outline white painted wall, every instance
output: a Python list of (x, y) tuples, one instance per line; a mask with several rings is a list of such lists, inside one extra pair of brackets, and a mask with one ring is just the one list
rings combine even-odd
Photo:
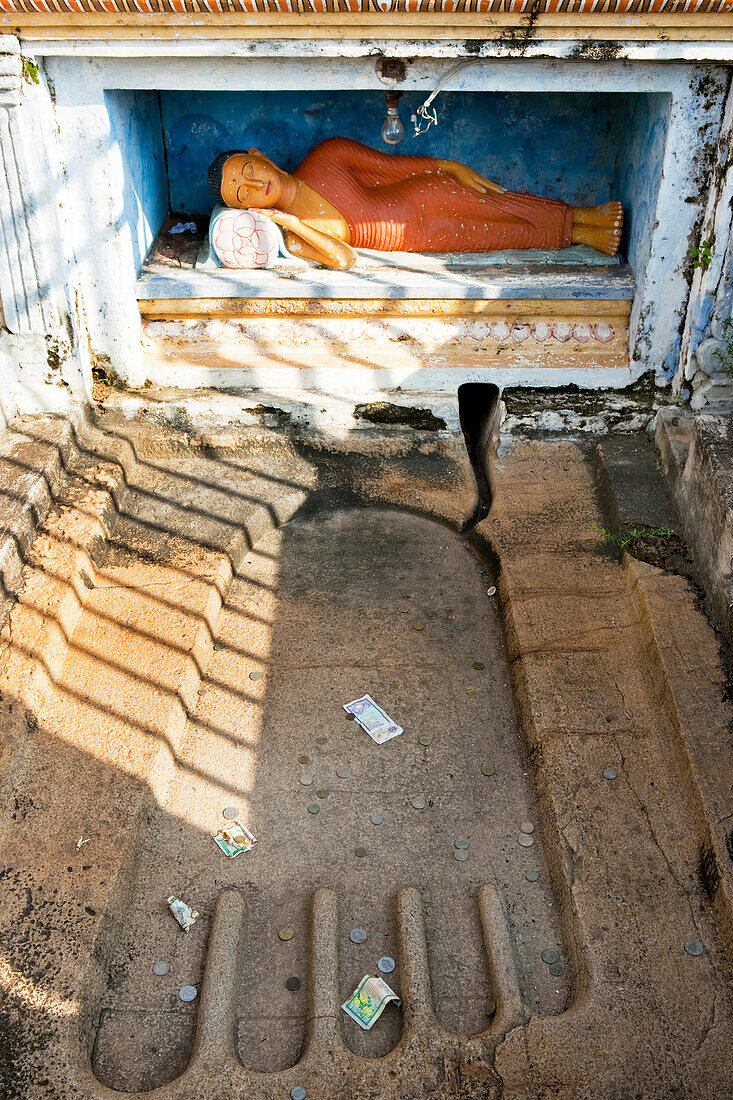
[[(126, 214), (122, 153), (104, 89), (163, 89), (167, 88), (297, 90), (310, 84), (337, 89), (380, 88), (372, 57), (321, 57), (258, 56), (243, 58), (238, 43), (219, 42), (217, 56), (180, 56), (180, 42), (173, 56), (46, 57), (46, 67), (55, 89), (57, 121), (66, 177), (61, 204), (67, 235), (74, 240), (86, 322), (94, 352), (109, 357), (113, 370), (133, 386), (141, 384), (140, 326), (134, 292), (138, 229)], [(541, 59), (501, 61), (493, 59), (470, 65), (455, 76), (449, 87), (467, 91), (649, 91), (670, 95), (669, 123), (650, 259), (645, 271), (637, 271), (638, 291), (632, 317), (632, 348), (639, 370), (651, 367), (659, 373), (673, 371), (688, 291), (683, 272), (691, 231), (705, 201), (701, 141), (714, 141), (723, 107), (724, 79), (721, 71), (682, 64), (565, 62)], [(431, 90), (447, 68), (444, 60), (421, 57), (410, 66), (403, 88)]]

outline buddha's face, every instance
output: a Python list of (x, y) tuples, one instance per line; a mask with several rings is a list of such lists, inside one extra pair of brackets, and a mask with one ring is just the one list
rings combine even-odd
[(223, 202), (230, 207), (243, 209), (253, 207), (260, 207), (264, 208), (276, 206), (281, 196), (284, 174), (268, 161), (255, 153), (235, 153), (225, 161), (222, 171), (221, 194)]

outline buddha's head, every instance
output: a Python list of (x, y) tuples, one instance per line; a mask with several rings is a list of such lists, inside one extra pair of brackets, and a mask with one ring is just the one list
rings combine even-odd
[(245, 152), (232, 151), (221, 154), (213, 161), (208, 170), (208, 184), (213, 196), (219, 201), (230, 207), (242, 209), (253, 207), (267, 208), (276, 206), (281, 198), (286, 174), (258, 150), (252, 149)]

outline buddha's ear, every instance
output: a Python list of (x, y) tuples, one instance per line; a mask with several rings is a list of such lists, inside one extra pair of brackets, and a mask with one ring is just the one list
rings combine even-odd
[(262, 159), (268, 163), (274, 168), (280, 170), (278, 165), (277, 165), (265, 154), (261, 150), (254, 148), (248, 148), (248, 154), (255, 155)]

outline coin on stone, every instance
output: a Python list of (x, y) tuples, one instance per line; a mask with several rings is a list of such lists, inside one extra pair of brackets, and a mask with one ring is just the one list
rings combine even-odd
[(489, 777), (493, 776), (495, 773), (495, 768), (490, 765), (484, 765), (481, 770), (483, 775)]
[(286, 988), (291, 991), (297, 991), (301, 986), (301, 980), (296, 976), (292, 976), (286, 979), (285, 984)]
[(529, 821), (525, 821), (520, 824), (520, 830), (522, 833), (529, 834), (533, 833), (535, 829), (535, 825)]
[(291, 1100), (306, 1100), (306, 1096), (307, 1094), (305, 1088), (301, 1086), (294, 1086), (290, 1092), (290, 1096)]
[(370, 822), (374, 825), (381, 825), (383, 822), (383, 818), (381, 814), (375, 813), (370, 815)]
[(307, 806), (307, 810), (309, 814), (315, 815), (319, 813), (321, 808), (319, 804), (315, 803), (312, 803)]
[(222, 812), (223, 817), (228, 820), (236, 820), (239, 815), (239, 811), (237, 807), (226, 807)]
[(357, 847), (354, 851), (354, 855), (358, 858), (363, 858), (367, 855), (367, 850), (363, 847)]
[(603, 777), (608, 780), (615, 780), (617, 777), (617, 770), (611, 767), (607, 767), (603, 769)]
[(531, 870), (526, 872), (526, 879), (531, 882), (536, 882), (539, 878), (539, 874), (536, 870)]
[(485, 664), (480, 661), (474, 661), (472, 664), (472, 668), (475, 670), (480, 671), (485, 669)]
[(705, 949), (703, 944), (699, 941), (695, 940), (685, 941), (684, 947), (685, 951), (690, 955), (695, 957), (700, 956), (704, 953)]
[(454, 628), (458, 631), (464, 631), (468, 629), (468, 624), (462, 621), (455, 621), (454, 624)]
[(258, 670), (254, 670), (249, 673), (249, 679), (252, 681), (258, 681), (262, 680), (263, 676), (263, 672)]
[(520, 846), (529, 847), (534, 845), (534, 837), (530, 835), (524, 833), (520, 833), (517, 839)]
[(187, 1003), (193, 1001), (197, 995), (197, 988), (191, 985), (184, 985), (179, 991), (178, 995), (180, 1000)]
[(398, 610), (403, 614), (408, 614), (411, 608), (407, 607), (402, 607)]
[(485, 1009), (485, 1013), (487, 1017), (493, 1017), (496, 1013), (497, 1009), (497, 1005), (495, 1000), (491, 1000), (486, 1003)]
[(466, 849), (454, 849), (453, 855), (456, 860), (461, 861), (466, 861), (469, 857), (469, 851)]
[(158, 976), (163, 976), (168, 974), (170, 970), (170, 964), (166, 961), (160, 960), (155, 962), (153, 969), (154, 974)]
[(563, 976), (565, 972), (564, 965), (559, 961), (549, 966), (549, 973), (556, 977)]
[(464, 837), (459, 837), (455, 839), (454, 844), (455, 849), (460, 850), (468, 849), (470, 845), (468, 839)]
[(465, 690), (465, 694), (468, 696), (475, 696), (476, 693), (475, 688), (471, 687), (467, 687)]
[(381, 973), (390, 973), (394, 971), (396, 966), (395, 960), (389, 956), (382, 956), (377, 963), (377, 967)]
[(427, 747), (432, 744), (433, 738), (430, 736), (423, 736), (419, 738), (421, 746)]
[(349, 778), (351, 774), (350, 768), (345, 765), (341, 765), (336, 768), (336, 773), (339, 778)]
[(420, 797), (416, 797), (411, 800), (411, 804), (414, 809), (421, 810), (425, 808), (426, 803), (424, 798)]
[(547, 948), (542, 951), (541, 954), (542, 961), (549, 965), (557, 963), (560, 958), (559, 952), (554, 948)]
[(367, 938), (367, 934), (364, 929), (358, 927), (351, 930), (349, 937), (352, 943), (360, 945), (364, 943)]
[(305, 786), (309, 786), (313, 784), (314, 780), (313, 776), (309, 774), (305, 773), (299, 777), (299, 781), (301, 785)]
[(487, 589), (487, 596), (492, 597), (496, 594), (497, 588), (496, 590), (496, 586), (492, 586)]
[(419, 621), (415, 621), (412, 625), (412, 629), (418, 631), (422, 631), (424, 628), (424, 623)]
[(300, 755), (298, 758), (298, 762), (302, 765), (306, 765), (310, 762), (310, 758), (306, 755)]
[(316, 791), (317, 798), (321, 799), (325, 799), (328, 795), (328, 791), (324, 789), (320, 789)]
[(286, 927), (279, 930), (278, 935), (281, 941), (286, 942), (291, 940), (294, 936), (294, 932), (292, 928)]

